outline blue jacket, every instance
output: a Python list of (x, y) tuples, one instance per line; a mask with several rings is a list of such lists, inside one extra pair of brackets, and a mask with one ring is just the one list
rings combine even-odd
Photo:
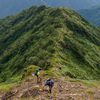
[[(49, 85), (48, 81), (45, 85), (45, 86)], [(50, 84), (54, 84), (54, 82), (53, 81), (49, 81), (52, 83)]]

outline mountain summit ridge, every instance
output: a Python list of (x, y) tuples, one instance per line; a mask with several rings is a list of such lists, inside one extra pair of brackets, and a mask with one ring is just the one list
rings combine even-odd
[[(86, 79), (100, 79), (100, 28), (95, 26), (91, 24), (82, 17), (78, 13), (71, 9), (62, 7), (58, 8), (53, 8), (42, 5), (38, 7), (36, 6), (32, 6), (31, 8), (24, 10), (20, 13), (16, 15), (10, 16), (0, 20), (0, 73), (0, 82), (4, 82), (9, 80), (9, 78), (17, 76), (22, 74), (23, 72), (23, 68), (27, 67), (30, 65), (36, 65), (41, 67), (45, 69), (45, 68), (57, 71), (56, 73), (60, 75), (66, 76), (70, 76), (71, 78)], [(51, 63), (48, 66), (47, 62)], [(16, 80), (11, 80), (14, 81)]]

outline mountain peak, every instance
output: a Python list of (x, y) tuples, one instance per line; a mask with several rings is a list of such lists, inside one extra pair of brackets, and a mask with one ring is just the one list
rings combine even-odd
[[(8, 80), (9, 80), (9, 78), (18, 74), (19, 73), (23, 73), (22, 69), (30, 65), (36, 65), (43, 68), (48, 67), (48, 69), (54, 70), (58, 69), (57, 74), (64, 75), (62, 76), (66, 76), (70, 75), (72, 78), (87, 79), (100, 79), (100, 71), (99, 67), (100, 57), (100, 33), (100, 29), (97, 27), (91, 24), (78, 14), (78, 13), (71, 9), (62, 7), (60, 8), (56, 8), (46, 7), (43, 5), (38, 7), (34, 6), (28, 9), (24, 10), (20, 13), (16, 15), (5, 18), (0, 20), (0, 73), (0, 82), (4, 82)], [(61, 66), (59, 67), (63, 70), (59, 70), (57, 66)], [(50, 65), (47, 64), (48, 60), (50, 63)]]
[(40, 12), (46, 8), (46, 6), (44, 5), (43, 5), (39, 6), (39, 8), (35, 11), (39, 13)]

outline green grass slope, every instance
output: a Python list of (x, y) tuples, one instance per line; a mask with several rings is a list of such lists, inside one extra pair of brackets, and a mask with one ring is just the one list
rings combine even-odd
[(100, 6), (95, 6), (89, 9), (84, 9), (77, 11), (78, 13), (82, 15), (85, 19), (89, 21), (89, 22), (98, 26), (100, 26), (100, 16), (99, 18), (100, 14)]
[[(61, 7), (59, 8), (48, 8), (43, 5), (39, 7), (33, 6), (31, 8), (24, 10), (20, 13), (16, 15), (5, 18), (0, 20), (0, 82), (4, 82), (11, 77), (16, 77), (21, 75), (23, 71), (23, 68), (27, 67), (30, 65), (34, 65), (39, 66), (43, 68), (46, 68), (48, 60), (50, 63), (49, 70), (54, 71), (59, 75), (64, 76), (69, 76), (73, 78), (90, 79), (100, 79), (100, 28), (93, 25), (88, 22), (77, 13), (75, 11), (68, 8)], [(61, 70), (57, 69), (58, 66), (60, 66)]]

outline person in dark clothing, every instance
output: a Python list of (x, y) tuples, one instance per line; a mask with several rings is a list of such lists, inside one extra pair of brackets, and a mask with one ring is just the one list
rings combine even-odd
[(49, 80), (48, 78), (46, 84), (42, 87), (43, 88), (39, 90), (44, 90), (42, 89), (46, 86), (49, 86), (49, 90), (50, 94), (53, 86), (54, 86), (54, 82), (52, 81), (51, 81), (50, 77)]

